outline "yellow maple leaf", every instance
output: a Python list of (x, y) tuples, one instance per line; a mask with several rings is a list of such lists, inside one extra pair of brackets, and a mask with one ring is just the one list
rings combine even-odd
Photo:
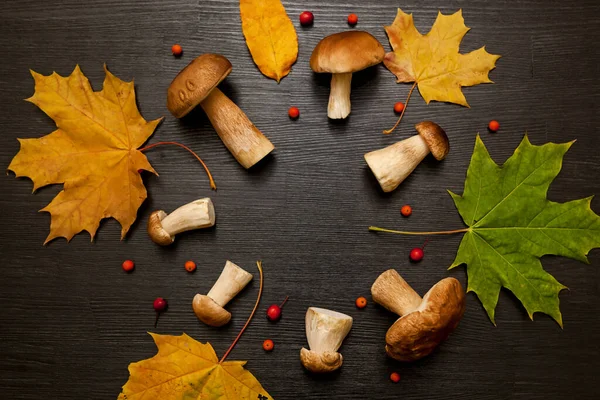
[(152, 358), (129, 364), (130, 378), (123, 388), (118, 400), (158, 399), (163, 400), (203, 399), (209, 400), (228, 400), (257, 399), (267, 400), (272, 398), (250, 372), (244, 368), (246, 361), (224, 361), (220, 363), (213, 348), (210, 343), (202, 344), (184, 333), (180, 336), (163, 335), (150, 333), (158, 348), (158, 353)]
[(144, 154), (137, 150), (152, 134), (161, 119), (146, 122), (137, 109), (133, 82), (124, 82), (114, 76), (104, 67), (106, 75), (102, 91), (94, 92), (88, 80), (77, 65), (70, 76), (63, 77), (55, 73), (46, 77), (31, 70), (35, 83), (35, 93), (28, 101), (36, 105), (55, 121), (58, 129), (46, 136), (36, 139), (18, 139), (22, 147), (8, 167), (17, 177), (26, 176), (33, 180), (34, 190), (50, 184), (64, 184), (64, 189), (42, 211), (51, 213), (51, 227), (46, 242), (58, 237), (65, 237), (68, 241), (76, 234), (84, 230), (90, 233), (92, 241), (102, 218), (113, 217), (122, 225), (121, 234), (123, 238), (136, 218), (138, 208), (148, 196), (138, 169), (155, 172)]
[(495, 69), (495, 62), (501, 56), (488, 53), (484, 47), (466, 54), (459, 54), (459, 46), (462, 39), (469, 29), (465, 25), (461, 10), (451, 15), (444, 15), (439, 13), (429, 33), (425, 35), (420, 34), (414, 25), (412, 14), (406, 14), (400, 8), (392, 25), (385, 27), (393, 52), (386, 54), (384, 61), (385, 66), (397, 77), (397, 82), (415, 82), (423, 98), (428, 104), (431, 100), (450, 102), (469, 107), (460, 87), (472, 86), (482, 83), (492, 83), (488, 76), (490, 70)]
[(249, 49), (255, 63), (264, 75), (279, 82), (283, 77), (287, 76), (298, 55), (298, 42), (295, 29), (280, 0), (240, 0), (240, 12), (243, 32)]

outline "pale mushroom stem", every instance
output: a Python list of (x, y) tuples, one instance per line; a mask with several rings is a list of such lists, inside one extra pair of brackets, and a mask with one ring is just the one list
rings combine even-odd
[(384, 307), (400, 316), (408, 314), (414, 311), (420, 306), (422, 299), (398, 273), (397, 271), (390, 269), (381, 274), (372, 285), (371, 290), (373, 300)]
[(253, 275), (231, 262), (227, 260), (225, 267), (217, 280), (207, 295), (219, 305), (223, 307), (241, 291), (252, 279)]
[(351, 328), (353, 320), (350, 316), (337, 312), (320, 308), (310, 307), (307, 311), (305, 318), (306, 335), (310, 350), (320, 353), (329, 352), (336, 352), (349, 332)]
[(210, 198), (203, 198), (184, 205), (180, 207), (162, 219), (161, 223), (164, 230), (172, 236), (185, 231), (210, 227), (215, 224), (215, 212), (213, 204)]
[(420, 135), (416, 135), (409, 138), (391, 145), (382, 149), (370, 152), (364, 156), (367, 163), (378, 181), (384, 192), (390, 192), (397, 188), (410, 174), (429, 153), (430, 149), (424, 139)]
[(227, 148), (241, 165), (246, 169), (251, 167), (262, 159), (274, 149), (273, 144), (254, 126), (243, 111), (224, 94), (218, 88), (214, 88), (208, 96), (202, 101), (201, 106), (207, 115), (212, 125)]
[(333, 73), (331, 81), (330, 94), (328, 108), (328, 117), (331, 119), (344, 119), (351, 113), (351, 103), (350, 99), (351, 87), (352, 73)]

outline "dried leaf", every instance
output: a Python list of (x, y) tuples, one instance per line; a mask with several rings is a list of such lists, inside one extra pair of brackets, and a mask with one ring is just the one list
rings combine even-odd
[(121, 235), (123, 239), (135, 220), (138, 208), (147, 197), (147, 193), (138, 170), (147, 170), (156, 173), (143, 153), (137, 150), (153, 133), (160, 119), (149, 122), (144, 120), (137, 109), (133, 82), (124, 82), (114, 76), (105, 68), (106, 75), (102, 91), (94, 92), (82, 71), (77, 65), (72, 74), (65, 78), (55, 73), (46, 77), (31, 70), (35, 83), (35, 93), (28, 101), (36, 105), (55, 121), (58, 129), (52, 133), (39, 139), (19, 139), (21, 148), (8, 168), (18, 176), (27, 176), (33, 181), (35, 189), (51, 184), (64, 184), (64, 188), (43, 211), (51, 213), (51, 227), (46, 243), (57, 237), (64, 237), (68, 240), (85, 229), (93, 239), (102, 218), (113, 217), (122, 225)]
[(197, 341), (185, 334), (178, 336), (162, 335), (150, 333), (158, 348), (158, 353), (152, 358), (129, 364), (130, 378), (123, 388), (118, 400), (158, 399), (162, 400), (197, 399), (226, 400), (258, 399), (267, 400), (272, 398), (250, 372), (244, 368), (246, 361), (225, 361), (220, 363), (212, 346), (208, 343), (204, 344)]
[(279, 82), (284, 77), (288, 75), (292, 66), (296, 61), (298, 53), (298, 42), (295, 29), (280, 0), (240, 0), (240, 11), (242, 23), (242, 29), (249, 49), (255, 63), (264, 75)]
[(468, 107), (468, 104), (462, 92), (461, 87), (472, 86), (482, 83), (492, 83), (488, 76), (490, 70), (495, 69), (495, 62), (501, 56), (488, 53), (484, 47), (467, 54), (459, 54), (459, 46), (462, 39), (469, 29), (465, 26), (461, 10), (452, 15), (447, 16), (439, 13), (436, 20), (429, 33), (425, 35), (420, 34), (414, 25), (412, 14), (408, 15), (399, 9), (393, 24), (385, 27), (391, 45), (394, 51), (386, 54), (384, 61), (385, 66), (397, 77), (397, 82), (415, 82), (418, 86), (420, 93), (427, 103), (433, 100), (456, 103)]

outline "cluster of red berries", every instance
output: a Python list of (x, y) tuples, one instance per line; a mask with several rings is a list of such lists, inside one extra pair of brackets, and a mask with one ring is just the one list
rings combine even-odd
[[(314, 20), (314, 16), (312, 12), (308, 11), (305, 11), (300, 14), (299, 18), (301, 26), (309, 26), (313, 24)], [(355, 26), (358, 22), (358, 17), (356, 14), (352, 13), (347, 16), (347, 21), (350, 26)]]

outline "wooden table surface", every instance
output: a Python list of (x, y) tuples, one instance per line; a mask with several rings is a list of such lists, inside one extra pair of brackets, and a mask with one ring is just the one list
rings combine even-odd
[[(38, 212), (62, 189), (58, 184), (31, 194), (32, 182), (9, 175), (0, 178), (0, 397), (4, 399), (115, 399), (128, 378), (127, 364), (155, 355), (155, 347), (147, 331), (178, 335), (184, 332), (224, 353), (247, 318), (257, 296), (257, 279), (230, 304), (232, 323), (218, 330), (199, 323), (189, 306), (194, 293), (207, 293), (228, 258), (256, 274), (255, 260), (264, 260), (265, 290), (259, 311), (229, 360), (248, 360), (247, 367), (275, 399), (593, 399), (598, 395), (597, 379), (600, 368), (600, 251), (590, 252), (591, 266), (567, 258), (543, 257), (544, 268), (571, 289), (560, 294), (565, 329), (543, 314), (530, 321), (522, 305), (507, 291), (502, 291), (497, 310), (497, 327), (492, 326), (476, 296), (468, 293), (466, 315), (456, 332), (433, 355), (413, 364), (401, 364), (387, 358), (383, 350), (385, 332), (396, 317), (372, 303), (368, 288), (381, 271), (394, 267), (422, 294), (442, 277), (455, 276), (466, 286), (465, 267), (447, 271), (462, 237), (431, 237), (421, 264), (408, 263), (408, 250), (423, 244), (423, 238), (368, 233), (368, 225), (423, 230), (462, 228), (463, 224), (446, 189), (462, 193), (465, 174), (478, 131), (497, 162), (504, 162), (528, 131), (532, 143), (578, 141), (565, 156), (563, 170), (549, 190), (550, 200), (565, 201), (600, 193), (599, 112), (600, 90), (598, 0), (556, 1), (407, 1), (283, 1), (298, 33), (301, 52), (291, 74), (279, 84), (262, 76), (251, 60), (241, 32), (238, 1), (206, 0), (4, 0), (0, 6), (0, 164), (6, 168), (19, 149), (17, 138), (38, 138), (53, 131), (54, 122), (25, 99), (34, 93), (30, 71), (68, 75), (78, 63), (98, 91), (102, 85), (104, 63), (122, 80), (135, 79), (139, 108), (146, 119), (166, 117), (149, 142), (177, 140), (196, 150), (211, 168), (219, 189), (212, 193), (199, 163), (177, 148), (160, 148), (146, 153), (161, 177), (143, 176), (149, 194), (127, 239), (119, 242), (120, 228), (115, 220), (104, 220), (93, 243), (88, 234), (79, 234), (68, 244), (63, 238), (41, 246), (49, 230), (49, 214)], [(406, 97), (410, 85), (399, 85), (383, 64), (354, 76), (351, 117), (343, 123), (331, 123), (326, 116), (330, 77), (313, 75), (308, 64), (312, 49), (323, 36), (348, 29), (346, 18), (351, 11), (359, 15), (358, 29), (370, 31), (390, 51), (383, 26), (392, 23), (398, 5), (414, 15), (416, 27), (427, 33), (440, 7), (447, 14), (462, 8), (467, 26), (472, 28), (460, 46), (464, 53), (485, 45), (489, 52), (502, 55), (490, 77), (497, 83), (463, 89), (471, 109), (444, 103), (426, 104), (416, 92), (400, 129), (387, 137), (380, 132), (395, 122), (392, 105)], [(247, 172), (231, 157), (201, 111), (181, 121), (171, 116), (166, 107), (166, 89), (176, 73), (199, 53), (222, 53), (232, 61), (233, 71), (221, 87), (277, 146), (272, 158)], [(449, 133), (452, 151), (444, 162), (424, 161), (395, 193), (383, 194), (363, 161), (363, 154), (412, 135), (415, 122), (434, 119)], [(345, 363), (339, 372), (318, 378), (307, 373), (299, 363), (299, 349), (305, 345), (304, 314), (309, 305), (329, 308), (352, 315), (355, 323), (341, 350)], [(170, 210), (205, 195), (214, 199), (218, 221), (215, 229), (180, 235), (175, 245), (163, 249), (150, 241), (144, 228), (151, 210)], [(268, 323), (264, 316), (267, 305), (281, 301), (287, 295), (291, 296), (279, 324)], [(153, 298), (166, 297), (171, 305), (154, 330)], [(315, 13), (314, 27), (300, 28), (297, 15), (305, 9)], [(120, 267), (124, 259), (136, 260), (136, 272), (127, 275)], [(363, 294), (371, 301), (366, 309), (357, 311), (353, 300)], [(170, 55), (171, 44), (182, 43), (185, 54), (180, 60)], [(298, 121), (290, 121), (286, 110), (293, 104), (303, 113)], [(182, 266), (190, 258), (198, 263), (197, 273), (188, 275)], [(275, 351), (266, 354), (260, 346), (266, 337), (275, 340)], [(491, 119), (500, 120), (501, 130), (495, 135), (485, 129)], [(402, 219), (399, 209), (405, 203), (413, 205), (413, 216)], [(392, 371), (399, 371), (403, 380), (395, 385), (387, 378)], [(594, 199), (592, 208), (600, 212), (600, 200)]]

